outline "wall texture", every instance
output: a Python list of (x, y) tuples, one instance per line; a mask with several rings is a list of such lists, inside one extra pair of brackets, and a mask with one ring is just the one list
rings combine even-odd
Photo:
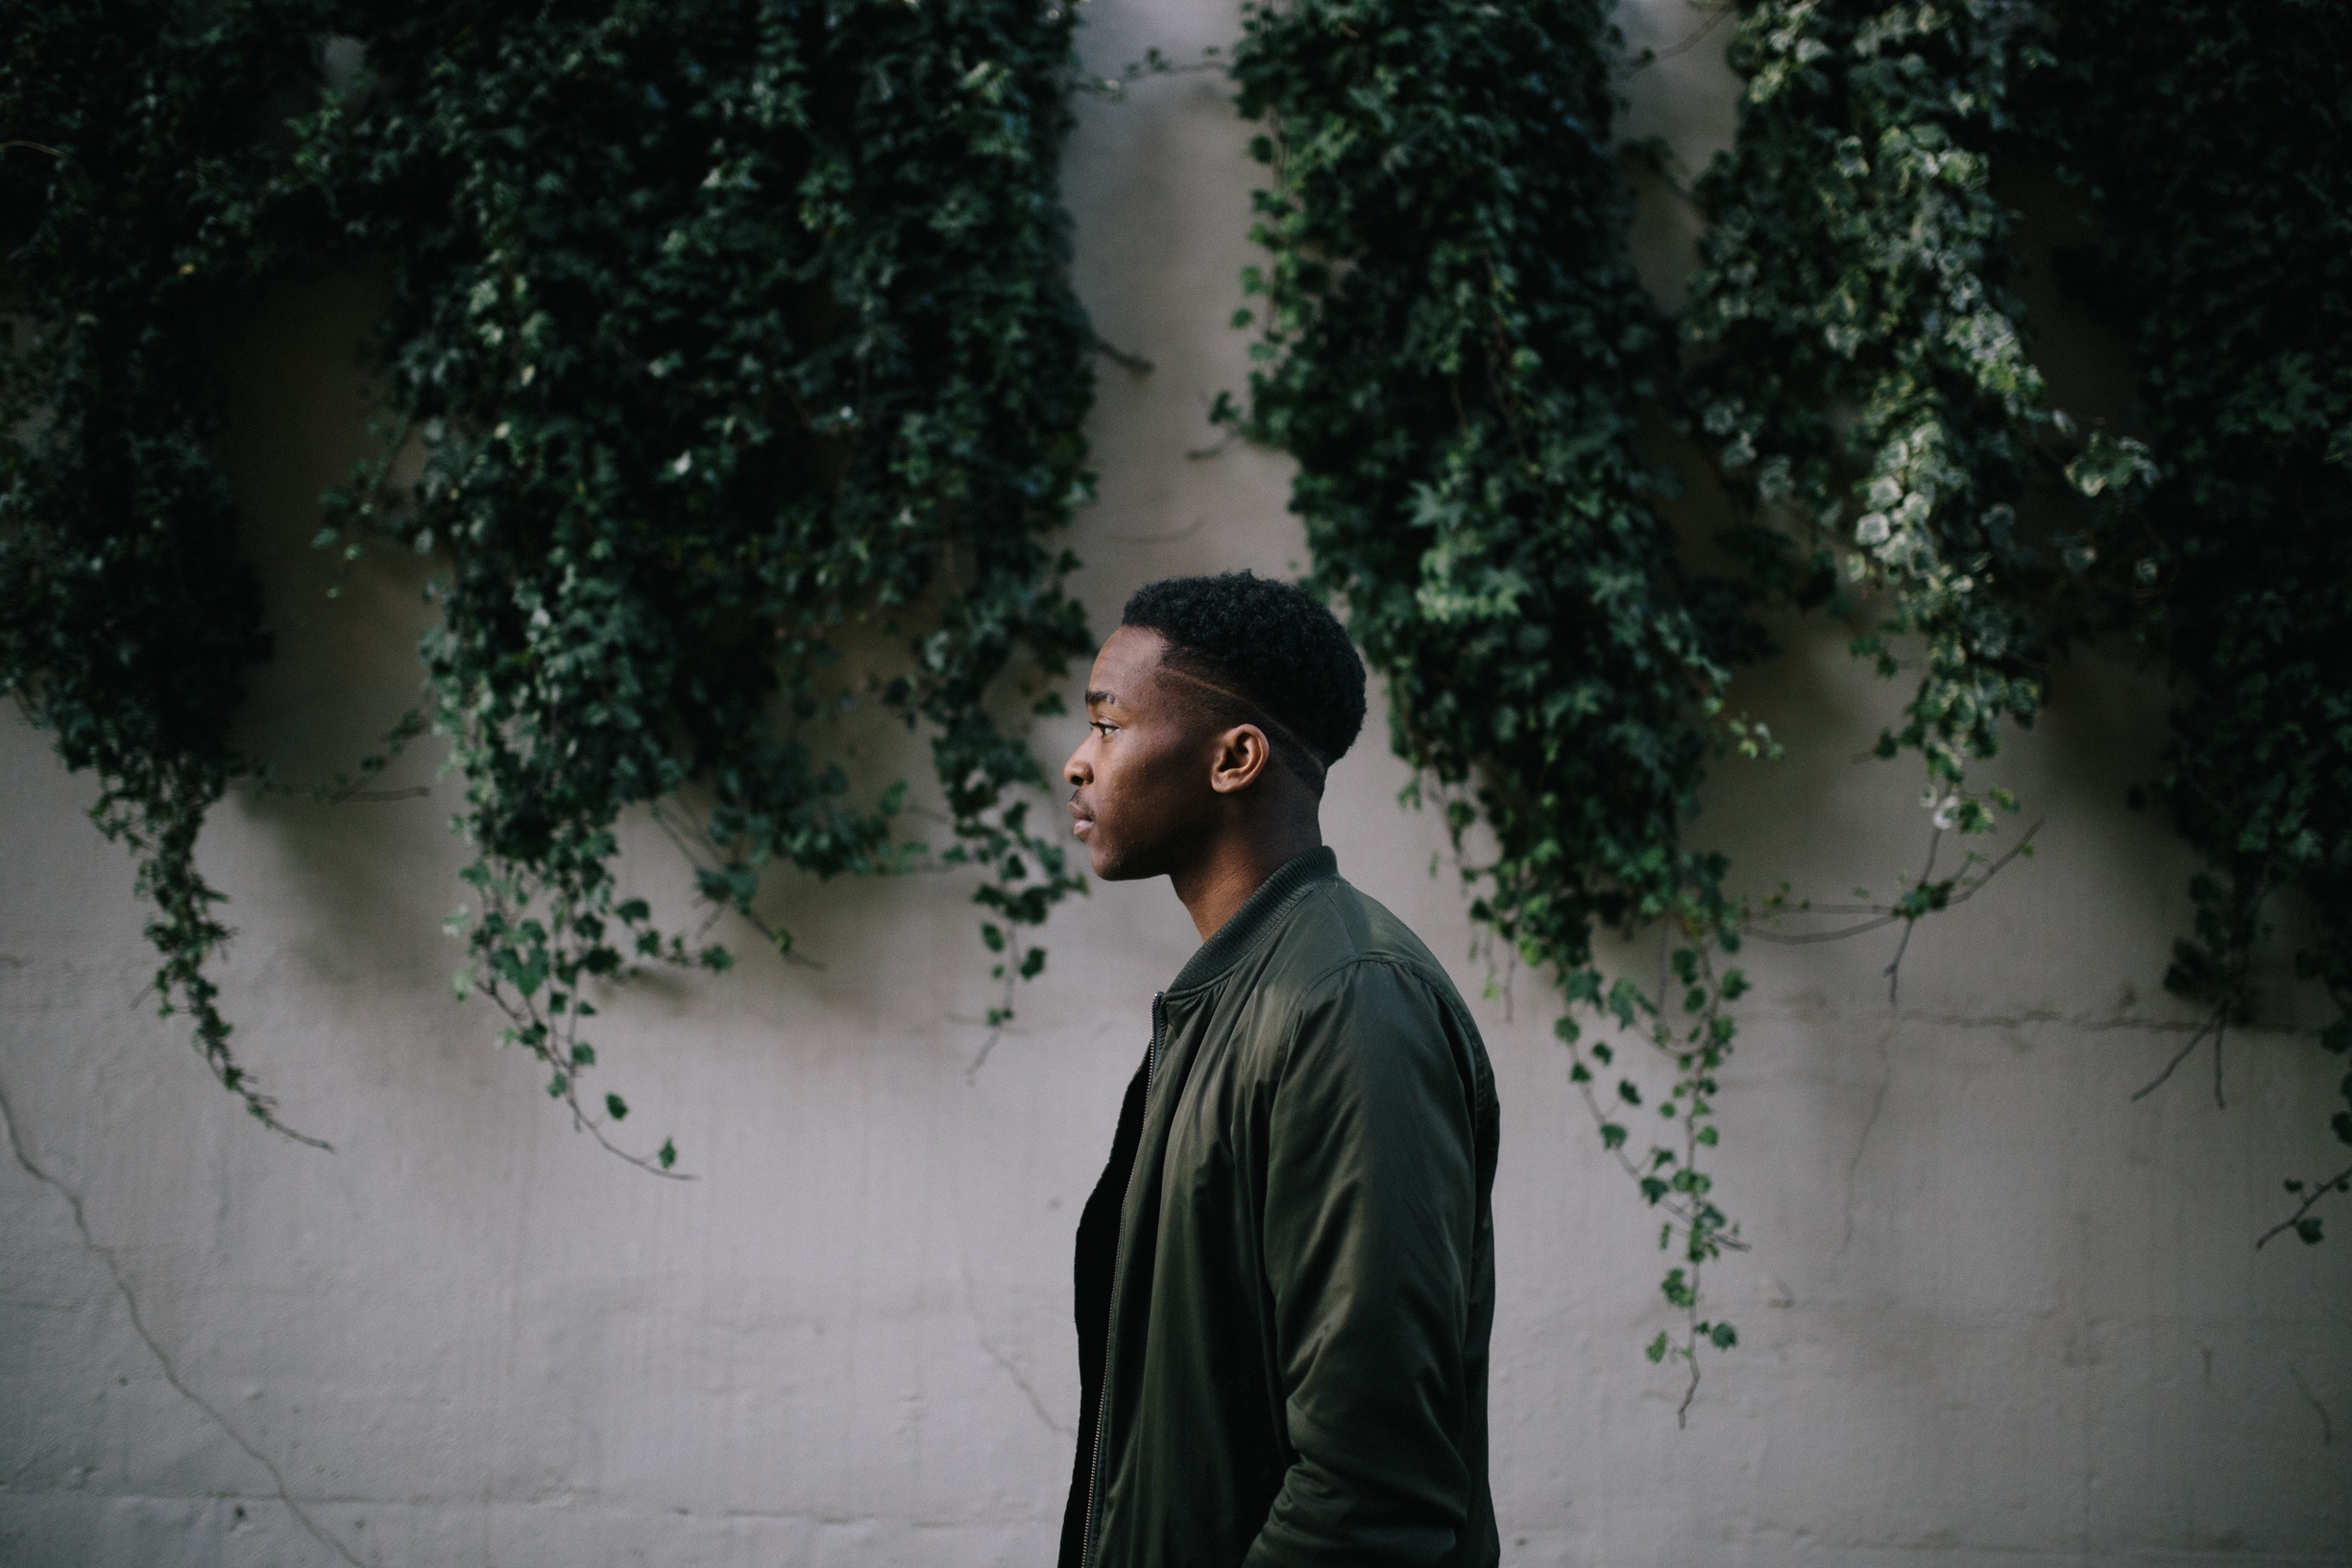
[[(700, 1179), (653, 1181), (571, 1134), (481, 1006), (449, 1001), (453, 783), (408, 802), (333, 807), (249, 791), (219, 809), (203, 850), (241, 932), (222, 975), (244, 1056), (327, 1155), (276, 1140), (240, 1116), (141, 992), (151, 966), (126, 860), (81, 819), (93, 791), (13, 719), (0, 726), (0, 1075), (12, 1157), (0, 1159), (0, 1564), (1008, 1565), (1048, 1559), (1077, 1403), (1067, 1244), (1159, 986), (1194, 943), (1165, 884), (1100, 886), (1051, 928), (1052, 966), (982, 1066), (988, 985), (964, 886), (946, 879), (772, 895), (822, 970), (752, 962), (726, 977), (650, 981), (614, 999), (601, 1070)], [(2352, 1244), (2250, 1246), (2279, 1209), (2278, 1176), (2319, 1165), (2328, 1072), (2283, 980), (2261, 1025), (2232, 1038), (2224, 1111), (2205, 1065), (2132, 1103), (2191, 1025), (2159, 982), (2190, 866), (2163, 825), (2122, 808), (2160, 747), (2164, 691), (2121, 655), (2093, 652), (2062, 671), (2049, 716), (1996, 770), (2048, 818), (2041, 854), (1918, 933), (1889, 1000), (1890, 937), (1754, 953), (1742, 1044), (1725, 1091), (1721, 1190), (1754, 1247), (1711, 1275), (1743, 1344), (1711, 1360), (1687, 1431), (1675, 1427), (1679, 1382), (1638, 1353), (1667, 1318), (1647, 1214), (1599, 1150), (1553, 1042), (1545, 986), (1478, 962), (1439, 822), (1394, 804), (1406, 773), (1373, 739), (1335, 773), (1325, 822), (1346, 873), (1415, 923), (1478, 1003), (1505, 1102), (1493, 1433), (1506, 1561), (1532, 1565), (2352, 1563)], [(1081, 293), (1106, 339), (1153, 362), (1144, 375), (1105, 365), (1092, 433), (1103, 485), (1075, 540), (1098, 627), (1147, 578), (1216, 567), (1291, 571), (1304, 557), (1280, 459), (1240, 446), (1203, 456), (1207, 401), (1246, 374), (1233, 309), (1253, 169), (1216, 78), (1184, 75), (1084, 105), (1067, 173)], [(349, 366), (374, 294), (357, 278), (289, 292), (239, 340), (231, 446), (280, 652), (255, 683), (245, 739), (295, 782), (331, 774), (413, 698), (423, 564), (372, 558), (330, 605), (310, 500), (357, 451), (363, 390)], [(1928, 838), (1906, 767), (1853, 760), (1900, 701), (1821, 627), (1786, 627), (1787, 652), (1736, 696), (1789, 742), (1786, 761), (1721, 769), (1698, 831), (1733, 853), (1743, 887), (1886, 891)], [(1628, 79), (1631, 134), (1665, 133), (1687, 169), (1731, 134), (1720, 32)], [(1094, 0), (1083, 44), (1098, 68), (1229, 40), (1224, 0)], [(1654, 183), (1637, 235), (1654, 286), (1676, 294), (1693, 220)], [(2116, 386), (2093, 335), (2039, 294), (2062, 385)], [(673, 853), (639, 825), (625, 875), (675, 908), (687, 885)], [(1662, 48), (1709, 23), (1684, 0), (1645, 0), (1625, 25)]]

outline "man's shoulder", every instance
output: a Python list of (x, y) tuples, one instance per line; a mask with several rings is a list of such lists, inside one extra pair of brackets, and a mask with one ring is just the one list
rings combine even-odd
[(1478, 1027), (1453, 980), (1418, 936), (1380, 902), (1334, 877), (1317, 883), (1288, 911), (1256, 977), (1253, 996), (1240, 1010), (1243, 1070), (1274, 1084), (1296, 1080), (1303, 1067), (1318, 1081), (1389, 1079), (1432, 1087), (1456, 1075), (1470, 1106), (1492, 1103), (1491, 1073)]
[(1337, 876), (1317, 881), (1307, 889), (1275, 933), (1261, 973), (1260, 984), (1303, 1003), (1312, 995), (1400, 979), (1427, 987), (1457, 1012), (1466, 1012), (1458, 991), (1443, 966), (1417, 934), (1386, 905)]

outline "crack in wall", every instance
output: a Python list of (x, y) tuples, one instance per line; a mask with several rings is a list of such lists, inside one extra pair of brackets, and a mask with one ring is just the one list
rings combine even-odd
[[(1802, 1023), (1836, 1022), (1877, 1010), (1902, 1024), (1958, 1029), (2012, 1029), (2037, 1025), (2055, 1025), (2081, 1032), (2137, 1031), (2157, 1034), (2189, 1034), (2208, 1025), (2198, 1020), (2175, 1021), (2032, 1009), (2013, 1015), (1976, 1015), (1812, 1005), (1785, 1007), (1758, 1007), (1750, 1017)], [(2234, 1032), (2293, 1035), (2310, 1032), (2286, 1028), (2247, 1028)]]
[[(950, 1514), (860, 1512), (843, 1509), (743, 1507), (699, 1508), (678, 1505), (633, 1506), (580, 1502), (567, 1497), (559, 1505), (571, 1517), (639, 1519), (656, 1517), (685, 1520), (737, 1520), (826, 1526), (901, 1526), (919, 1530), (962, 1531), (974, 1524), (972, 1519)], [(193, 1501), (265, 1505), (283, 1501), (268, 1492), (209, 1491), (196, 1494), (127, 1491), (104, 1494), (109, 1503), (177, 1505)], [(350, 1497), (309, 1499), (311, 1503), (371, 1508), (394, 1514), (441, 1515), (446, 1506), (429, 1500)], [(550, 1505), (546, 1501), (505, 1500), (484, 1505), (531, 1518), (542, 1517)], [(70, 1498), (90, 1495), (73, 1488), (40, 1487), (14, 1492), (17, 1497)]]
[(2330, 1413), (2313, 1392), (2297, 1366), (2291, 1362), (2287, 1364), (2290, 1375), (2301, 1395), (2319, 1417), (2323, 1447), (2333, 1447), (2333, 1428)]
[(1866, 1153), (1872, 1134), (1884, 1107), (1891, 1083), (1891, 1057), (1887, 1049), (1894, 1034), (1901, 1025), (1898, 1020), (1881, 1032), (1874, 1045), (1880, 1066), (1879, 1083), (1846, 1173), (1842, 1237), (1837, 1254), (1842, 1256), (1853, 1241), (1859, 1167)]
[(974, 1283), (967, 1267), (962, 1272), (964, 1311), (974, 1326), (976, 1340), (986, 1355), (1006, 1372), (1043, 1423), (1053, 1432), (1062, 1436), (1075, 1436), (1074, 1431), (1055, 1419), (1037, 1390), (1018, 1365), (992, 1342), (982, 1323), (974, 1299)]
[(4, 1124), (14, 1160), (27, 1173), (63, 1198), (84, 1247), (102, 1262), (123, 1304), (134, 1333), (152, 1354), (165, 1381), (225, 1434), (232, 1443), (265, 1470), (276, 1489), (275, 1499), (315, 1539), (353, 1568), (372, 1568), (316, 1521), (296, 1498), (279, 1467), (182, 1377), (168, 1354), (147, 1326), (135, 1295), (113, 1250), (97, 1241), (88, 1224), (81, 1196), (31, 1158), (4, 1087), (0, 1089), (0, 1124)]

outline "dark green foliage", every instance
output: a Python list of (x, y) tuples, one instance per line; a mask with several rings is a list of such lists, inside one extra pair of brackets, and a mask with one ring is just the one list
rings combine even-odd
[[(1351, 629), (1390, 684), (1396, 748), (1441, 790), (1458, 845), (1475, 823), (1493, 832), (1472, 913), (1567, 992), (1665, 1054), (1677, 1073), (1661, 1109), (1685, 1142), (1636, 1160), (1626, 1123), (1647, 1107), (1609, 1044), (1560, 1025), (1602, 1136), (1687, 1253), (1662, 1288), (1689, 1327), (1650, 1346), (1653, 1360), (1735, 1339), (1732, 1326), (1700, 1319), (1699, 1264), (1732, 1242), (1698, 1162), (1743, 979), (1712, 959), (1806, 904), (1730, 905), (1721, 862), (1681, 845), (1703, 763), (1726, 736), (1753, 755), (1770, 737), (1719, 712), (1727, 668), (1757, 650), (1743, 612), (1760, 594), (1856, 618), (1856, 655), (1921, 679), (1880, 755), (1922, 754), (1938, 831), (1991, 832), (2006, 794), (1970, 789), (1967, 769), (2040, 711), (2050, 662), (2071, 639), (2124, 621), (2166, 651), (2186, 692), (2164, 798), (2217, 869), (2197, 883), (2198, 939), (2182, 945), (2173, 986), (2243, 1016), (2246, 953), (2269, 893), (2295, 884), (2316, 911), (2304, 970), (2351, 988), (2352, 599), (2347, 362), (2346, 43), (2341, 13), (2317, 5), (2157, 12), (2115, 3), (2052, 12), (2015, 1), (1752, 0), (1729, 51), (1747, 83), (1736, 145), (1698, 184), (1709, 216), (1678, 374), (1620, 252), (1627, 199), (1609, 146), (1608, 14), (1598, 3), (1493, 8), (1434, 0), (1298, 0), (1251, 8), (1231, 70), (1274, 177), (1255, 230), (1273, 263), (1245, 276), (1265, 331), (1242, 429), (1292, 451), (1319, 584), (1348, 602)], [(2107, 188), (2111, 302), (2138, 323), (2145, 424), (2085, 430), (2049, 400), (2028, 354), (1991, 164), (2060, 129)], [(1635, 425), (1640, 400), (1667, 389), (1744, 514), (1728, 543), (1750, 574), (1735, 585), (1693, 575), (1653, 515)], [(1903, 925), (1965, 900), (2006, 862), (1974, 855), (1884, 905), (1853, 906), (1855, 931)], [(1656, 991), (1591, 967), (1594, 929), (1659, 921), (1668, 940)], [(2310, 1206), (2352, 1172), (2311, 1185), (2288, 1226), (2316, 1241)], [(2330, 1049), (2352, 1050), (2351, 1021), (2327, 1031)]]
[[(2018, 79), (2050, 63), (2039, 11), (2012, 0), (1888, 6), (1881, 0), (1767, 0), (1745, 7), (1728, 57), (1745, 80), (1736, 147), (1707, 171), (1696, 191), (1709, 217), (1684, 332), (1698, 353), (1685, 390), (1692, 423), (1753, 525), (1740, 542), (1767, 567), (1762, 580), (1807, 601), (1860, 615), (1855, 590), (1874, 597), (1855, 648), (1891, 677), (1899, 667), (1888, 638), (1918, 636), (1925, 664), (1902, 728), (1881, 738), (1880, 755), (1917, 749), (1944, 804), (1938, 824), (1983, 832), (1993, 818), (1964, 784), (1968, 761), (1994, 754), (2002, 719), (2029, 724), (2041, 706), (2052, 630), (2042, 608), (2062, 574), (2090, 563), (2080, 540), (2031, 538), (2019, 514), (2035, 478), (2058, 479), (2071, 422), (2046, 405), (2042, 376), (2029, 361), (2003, 243), (2012, 218), (1989, 190), (1997, 141), (2013, 128)], [(2100, 441), (2097, 454), (2131, 473), (2132, 449)]]
[[(1730, 662), (1749, 650), (1736, 597), (1680, 566), (1640, 452), (1637, 401), (1670, 372), (1669, 336), (1622, 253), (1630, 199), (1610, 142), (1612, 33), (1590, 0), (1546, 0), (1500, 9), (1460, 0), (1296, 0), (1250, 8), (1231, 66), (1242, 112), (1266, 124), (1252, 150), (1274, 173), (1254, 231), (1273, 260), (1244, 282), (1262, 302), (1264, 334), (1242, 429), (1297, 457), (1292, 506), (1305, 519), (1319, 585), (1347, 602), (1350, 630), (1389, 685), (1396, 750), (1436, 782), (1458, 842), (1474, 820), (1492, 831), (1494, 853), (1464, 874), (1479, 884), (1472, 913), (1529, 963), (1559, 976), (1571, 997), (1645, 1032), (1673, 1064), (1681, 1149), (1655, 1148), (1636, 1172), (1651, 1201), (1665, 1206), (1691, 1272), (1730, 1239), (1695, 1164), (1730, 1035), (1706, 949), (1733, 947), (1719, 860), (1683, 847)], [(1595, 929), (1662, 921), (1688, 943), (1676, 956), (1701, 1004), (1681, 1024), (1624, 981), (1605, 999), (1590, 947)], [(1563, 1020), (1580, 1085), (1592, 1082), (1572, 1022)]]
[[(2345, 149), (2352, 111), (2352, 25), (2331, 6), (2148, 8), (2107, 3), (2048, 8), (1998, 0), (1929, 6), (1869, 0), (1762, 0), (1745, 6), (1729, 59), (1747, 79), (1736, 148), (1698, 186), (1711, 221), (1692, 288), (1689, 417), (1758, 531), (1744, 540), (1764, 586), (1875, 618), (1855, 648), (1895, 675), (1890, 637), (1917, 636), (1925, 668), (1903, 726), (1879, 747), (1925, 754), (1941, 827), (1986, 831), (1994, 817), (1965, 785), (1965, 767), (2039, 711), (2049, 658), (2073, 637), (2127, 628), (2168, 662), (2182, 696), (2159, 797), (2212, 868), (2194, 882), (2195, 937), (2179, 943), (2167, 984), (2214, 1009), (2208, 1026), (2219, 1082), (2224, 1030), (2251, 1015), (2249, 957), (2275, 892), (2294, 886), (2312, 912), (2297, 962), (2346, 1001), (2352, 978), (2352, 301)], [(2047, 157), (2096, 181), (2105, 241), (2067, 255), (2069, 281), (2131, 336), (2140, 379), (2126, 430), (2077, 432), (2030, 364), (2003, 241), (2013, 218), (1991, 194), (1992, 160)], [(1924, 880), (1898, 909), (1907, 920), (1969, 889)], [(2331, 1048), (2352, 1046), (2349, 1021), (2327, 1031)]]
[[(474, 975), (568, 1089), (580, 980), (665, 952), (643, 903), (618, 902), (609, 870), (618, 812), (646, 802), (690, 818), (703, 893), (748, 913), (762, 866), (779, 859), (824, 876), (899, 870), (921, 847), (892, 840), (898, 791), (858, 800), (832, 722), (861, 701), (929, 720), (961, 858), (992, 873), (982, 898), (1006, 920), (1033, 927), (1075, 881), (1010, 792), (1042, 779), (1034, 758), (983, 706), (988, 684), (1019, 653), (1053, 670), (1086, 642), (1081, 615), (1059, 588), (1071, 562), (1048, 543), (1081, 488), (1089, 332), (1064, 279), (1066, 223), (1054, 195), (1070, 24), (1003, 4), (854, 7), (630, 0), (577, 17), (462, 1), (432, 7), (387, 3), (353, 15), (349, 30), (369, 40), (367, 72), (304, 127), (303, 150), (352, 255), (389, 260), (395, 300), (384, 329), (392, 403), (426, 453), (422, 479), (401, 491), (363, 483), (348, 499), (352, 518), (449, 556), (442, 627), (424, 648), (439, 714), (469, 779), (469, 835), (480, 848)], [(709, 790), (706, 813), (678, 798), (692, 780)]]
[[(837, 8), (803, 0), (627, 0), (573, 10), (327, 0), (309, 9), (251, 4), (146, 63), (182, 119), (149, 133), (167, 157), (132, 216), (10, 155), (9, 176), (49, 181), (59, 264), (11, 278), (40, 319), (73, 320), (80, 289), (112, 288), (100, 317), (174, 358), (131, 373), (164, 407), (123, 431), (186, 430), (158, 502), (118, 503), (123, 519), (187, 517), (138, 573), (137, 593), (158, 596), (223, 575), (230, 503), (199, 444), (211, 417), (189, 329), (157, 281), (253, 276), (280, 260), (383, 268), (393, 292), (376, 347), (389, 416), (388, 453), (333, 498), (322, 547), (388, 536), (448, 562), (433, 590), (444, 619), (424, 646), (433, 717), (469, 784), (462, 828), (478, 851), (469, 984), (494, 997), (583, 1124), (585, 983), (655, 956), (724, 969), (730, 955), (665, 935), (610, 874), (619, 813), (648, 804), (680, 833), (706, 896), (749, 914), (763, 867), (780, 859), (822, 876), (899, 871), (928, 852), (893, 833), (904, 788), (853, 783), (838, 716), (866, 704), (928, 728), (956, 838), (936, 858), (983, 868), (981, 902), (1014, 928), (1034, 928), (1075, 882), (1057, 842), (1031, 832), (1020, 789), (1043, 777), (1025, 742), (988, 709), (989, 688), (1016, 661), (1051, 673), (1087, 640), (1053, 536), (1081, 493), (1091, 337), (1066, 282), (1067, 225), (1054, 190), (1069, 68), (1069, 14), (999, 0)], [(198, 793), (158, 785), (187, 841), (233, 765), (219, 742), (255, 637), (249, 584), (206, 605), (244, 637), (233, 652), (148, 614), (191, 691), (179, 752), (209, 769)], [(72, 52), (153, 32), (169, 7), (57, 21), (54, 44), (12, 90), (58, 95), (10, 115), (83, 163), (113, 156), (78, 127), (117, 117), (127, 68), (71, 69)], [(109, 751), (79, 751), (60, 682), (94, 596), (82, 591), (11, 667), (76, 760), (137, 784), (158, 767), (159, 718)], [(67, 524), (49, 497), (87, 486), (105, 450), (50, 434), (54, 477), (12, 475), (12, 572), (60, 551)], [(50, 432), (78, 430), (77, 382), (27, 361), (12, 406), (56, 408)], [(307, 53), (327, 33), (364, 43), (364, 64), (346, 85), (318, 91)], [(225, 149), (209, 187), (177, 159), (214, 141)], [(84, 705), (111, 714), (140, 711), (122, 682)]]
[[(2209, 863), (2169, 983), (2214, 1008), (2211, 1039), (2250, 1012), (2249, 949), (2288, 908), (2302, 969), (2352, 999), (2352, 37), (2341, 7), (1749, 0), (1730, 53), (1748, 82), (1736, 147), (1697, 187), (1711, 219), (1680, 346), (1627, 267), (1603, 0), (1292, 0), (1251, 7), (1230, 68), (1273, 180), (1257, 217), (1273, 264), (1248, 278), (1264, 332), (1241, 429), (1294, 452), (1316, 575), (1390, 687), (1394, 742), (1433, 784), (1476, 885), (1475, 917), (1653, 1062), (1663, 1087), (1570, 1017), (1559, 1026), (1606, 1148), (1663, 1216), (1684, 1361), (1736, 1335), (1701, 1312), (1701, 1266), (1738, 1242), (1701, 1166), (1744, 977), (1720, 960), (1787, 905), (1743, 910), (1684, 836), (1707, 760), (1771, 741), (1721, 711), (1729, 669), (1760, 651), (1745, 614), (1760, 593), (1860, 618), (1855, 650), (1891, 675), (1916, 637), (1922, 679), (1880, 751), (1924, 756), (1942, 828), (1991, 829), (1967, 769), (2040, 709), (2050, 662), (2072, 637), (2127, 628), (2178, 678), (2174, 745), (2154, 793)], [(467, 777), (471, 966), (575, 1115), (600, 1136), (627, 1103), (580, 1094), (591, 982), (654, 957), (724, 969), (731, 955), (665, 931), (611, 874), (620, 815), (649, 806), (693, 858), (703, 894), (752, 918), (763, 870), (781, 860), (823, 877), (900, 871), (928, 853), (901, 835), (901, 789), (855, 775), (839, 717), (861, 707), (928, 729), (956, 837), (934, 859), (982, 867), (983, 938), (1007, 987), (1045, 960), (1021, 939), (1077, 881), (1022, 804), (1038, 764), (985, 699), (1008, 670), (1055, 670), (1085, 639), (1053, 537), (1082, 489), (1088, 332), (1068, 289), (1054, 159), (1067, 122), (1070, 14), (999, 0), (827, 6), (812, 0), (610, 0), (575, 11), (374, 0), (16, 4), (0, 13), (0, 290), (12, 322), (0, 368), (0, 682), (103, 786), (95, 820), (137, 852), (164, 1007), (187, 1010), (212, 1071), (273, 1126), (273, 1106), (237, 1066), (205, 965), (228, 935), (193, 856), (204, 813), (247, 765), (226, 739), (246, 669), (268, 649), (219, 469), (210, 334), (286, 270), (357, 264), (383, 271), (388, 454), (333, 498), (323, 547), (391, 539), (442, 560), (427, 706)], [(2069, 265), (2134, 343), (2139, 399), (2123, 430), (2077, 432), (2029, 363), (1990, 164), (2028, 146), (2094, 184), (2104, 237)], [(1645, 398), (1680, 411), (1743, 509), (1738, 582), (1692, 571), (1656, 513), (1637, 423)], [(1654, 985), (1599, 973), (1594, 933), (1655, 925), (1663, 938)], [(1919, 919), (1982, 885), (1966, 872), (1918, 883), (1856, 929)], [(2302, 1240), (2352, 1172), (2287, 1184)], [(358, 76), (324, 88), (315, 50), (331, 34), (366, 46)], [(1654, 1115), (1676, 1135), (1644, 1150), (1630, 1124)], [(2352, 1015), (2321, 1042), (2352, 1054)]]
[[(2194, 880), (2195, 936), (2180, 944), (2167, 984), (2213, 1008), (2218, 1075), (2220, 1029), (2252, 1007), (2247, 952), (2281, 908), (2298, 909), (2290, 932), (2302, 973), (2323, 979), (2339, 1006), (2352, 1012), (2352, 12), (2322, 0), (2247, 8), (2209, 2), (2158, 9), (2092, 0), (2064, 9), (2057, 49), (2068, 70), (2040, 110), (2039, 126), (2095, 189), (2102, 240), (2072, 257), (2072, 282), (2129, 330), (2137, 375), (2135, 409), (2163, 475), (2107, 526), (2100, 543), (2113, 615), (2165, 658), (2175, 683), (2174, 739), (2154, 793), (2211, 869)], [(2352, 1077), (2332, 1126), (2352, 1145)], [(2352, 1044), (2351, 1015), (2322, 1036), (2340, 1057)], [(2318, 1241), (2318, 1221), (2305, 1218), (2297, 1234)], [(2312, 1185), (2314, 1202), (2342, 1177)]]
[(227, 737), (248, 667), (267, 655), (258, 584), (235, 547), (236, 514), (214, 454), (219, 420), (206, 325), (238, 301), (271, 256), (255, 224), (283, 158), (268, 113), (311, 78), (309, 11), (296, 6), (204, 8), (98, 0), (73, 7), (9, 3), (0, 19), (0, 685), (54, 737), (61, 760), (101, 779), (93, 820), (138, 856), (138, 891), (155, 908), (146, 932), (161, 955), (154, 988), (164, 1012), (185, 1011), (206, 1064), (255, 1116), (275, 1126), (274, 1106), (236, 1062), (206, 964), (230, 935), (194, 855), (205, 813), (247, 765)]

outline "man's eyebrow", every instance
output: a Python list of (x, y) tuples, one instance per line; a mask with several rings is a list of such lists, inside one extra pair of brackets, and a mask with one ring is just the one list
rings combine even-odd
[(1084, 701), (1087, 706), (1109, 705), (1116, 705), (1118, 701), (1115, 693), (1099, 690), (1087, 690), (1084, 695)]

